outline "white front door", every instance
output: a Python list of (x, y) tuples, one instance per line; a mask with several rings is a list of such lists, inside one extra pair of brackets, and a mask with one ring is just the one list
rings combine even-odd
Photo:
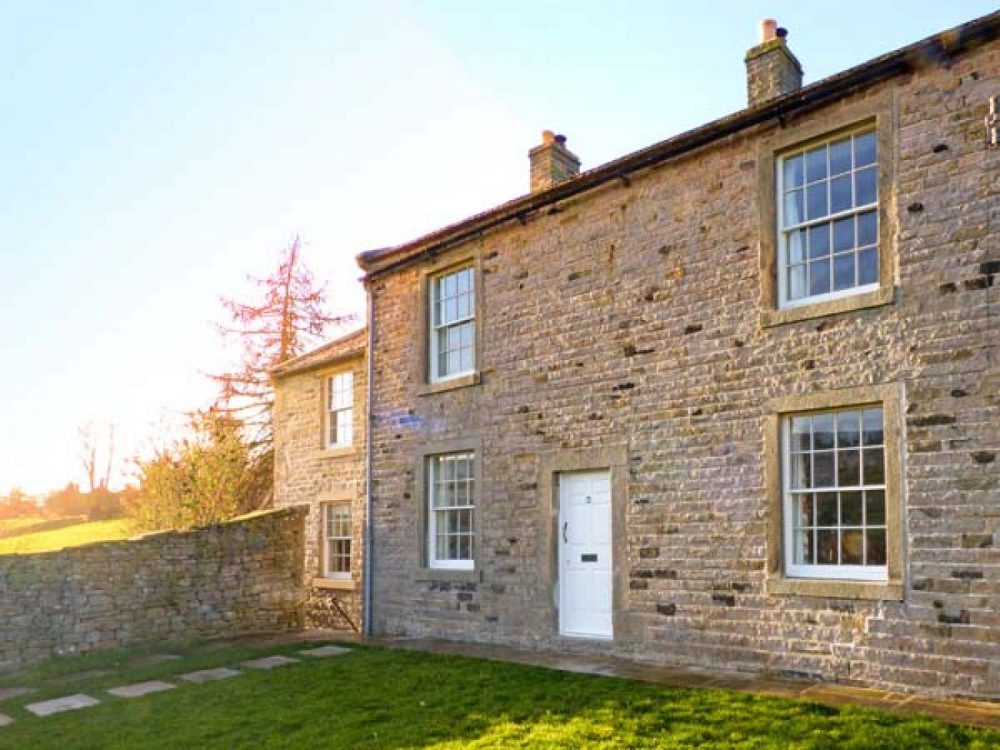
[(609, 639), (613, 637), (612, 613), (612, 524), (610, 479), (609, 471), (559, 474), (559, 507), (558, 530), (559, 546), (560, 634), (570, 636)]

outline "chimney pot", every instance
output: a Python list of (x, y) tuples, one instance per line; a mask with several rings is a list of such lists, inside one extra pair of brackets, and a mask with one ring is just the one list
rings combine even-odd
[(566, 135), (557, 135), (551, 130), (543, 130), (542, 135), (542, 144), (529, 150), (530, 172), (530, 188), (532, 193), (544, 190), (556, 184), (572, 178), (580, 173), (580, 159), (566, 147)]
[(763, 44), (774, 39), (776, 37), (777, 27), (777, 22), (773, 19), (763, 19), (760, 23), (760, 43)]

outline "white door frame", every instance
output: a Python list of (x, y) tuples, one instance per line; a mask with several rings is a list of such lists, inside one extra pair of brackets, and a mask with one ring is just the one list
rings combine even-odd
[[(613, 565), (614, 525), (611, 470), (606, 469), (559, 472), (557, 476), (558, 508), (557, 519), (558, 633), (563, 636), (609, 640), (613, 639), (614, 591), (614, 569)], [(595, 604), (591, 608), (579, 606), (581, 599)]]

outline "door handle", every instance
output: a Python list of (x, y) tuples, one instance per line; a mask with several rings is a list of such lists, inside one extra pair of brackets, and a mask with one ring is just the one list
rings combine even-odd
[(562, 534), (563, 541), (564, 543), (568, 543), (567, 533), (568, 521), (565, 521), (563, 525)]

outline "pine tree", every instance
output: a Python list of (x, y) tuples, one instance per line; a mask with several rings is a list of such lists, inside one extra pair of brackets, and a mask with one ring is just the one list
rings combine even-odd
[(241, 364), (234, 371), (209, 376), (220, 386), (215, 409), (242, 422), (254, 461), (254, 472), (257, 478), (251, 490), (264, 502), (270, 496), (273, 461), (271, 414), (274, 395), (269, 373), (277, 365), (303, 353), (321, 340), (328, 327), (347, 323), (351, 316), (332, 316), (327, 312), (325, 284), (319, 284), (302, 260), (300, 240), (297, 236), (282, 252), (278, 267), (273, 274), (263, 277), (248, 277), (261, 291), (261, 299), (253, 304), (223, 298), (222, 303), (230, 318), (230, 325), (219, 327), (224, 336), (238, 338), (241, 350)]

